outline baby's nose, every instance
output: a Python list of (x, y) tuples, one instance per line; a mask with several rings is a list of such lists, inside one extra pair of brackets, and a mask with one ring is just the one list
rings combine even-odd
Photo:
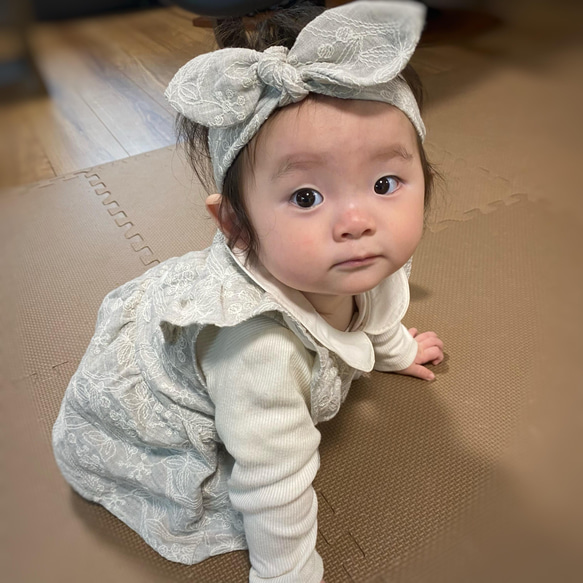
[(368, 236), (373, 235), (376, 231), (376, 222), (372, 213), (361, 206), (351, 205), (340, 216), (334, 227), (334, 238), (338, 241), (354, 239), (358, 239), (364, 236)]

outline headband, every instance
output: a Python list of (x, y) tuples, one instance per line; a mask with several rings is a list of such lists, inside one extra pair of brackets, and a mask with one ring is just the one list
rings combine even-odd
[(172, 107), (189, 119), (209, 128), (208, 139), (216, 186), (221, 193), (225, 175), (238, 153), (253, 137), (274, 110), (302, 100), (311, 92), (339, 98), (381, 101), (393, 105), (407, 115), (422, 140), (425, 136), (425, 129), (417, 103), (409, 87), (400, 74), (410, 59), (419, 40), (424, 23), (426, 8), (418, 2), (369, 0), (354, 2), (325, 11), (302, 29), (292, 48), (273, 46), (262, 52), (241, 48), (226, 48), (198, 56), (187, 63), (177, 72), (166, 90), (165, 95)]

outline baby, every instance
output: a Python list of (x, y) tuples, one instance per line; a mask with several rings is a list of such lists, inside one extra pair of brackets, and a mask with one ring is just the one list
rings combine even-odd
[(335, 416), (353, 380), (372, 369), (434, 379), (426, 364), (438, 364), (443, 358), (443, 344), (434, 332), (407, 330), (400, 321), (408, 309), (410, 260), (421, 239), (433, 173), (423, 151), (424, 128), (417, 100), (403, 73), (423, 30), (424, 6), (411, 2), (360, 1), (319, 13), (285, 46), (271, 46), (263, 51), (229, 47), (193, 59), (176, 74), (165, 94), (179, 113), (178, 125), (195, 170), (203, 177), (209, 159), (217, 192), (208, 196), (207, 207), (219, 228), (210, 248), (169, 259), (108, 294), (100, 307), (94, 336), (67, 389), (53, 433), (54, 453), (63, 475), (80, 495), (99, 503), (139, 533), (161, 556), (191, 565), (210, 556), (239, 549), (249, 549), (251, 582), (321, 583), (323, 563), (316, 550), (317, 500), (312, 484), (319, 466), (317, 423)]

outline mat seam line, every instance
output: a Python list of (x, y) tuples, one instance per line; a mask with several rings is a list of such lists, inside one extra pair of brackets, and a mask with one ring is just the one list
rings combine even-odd
[[(126, 212), (114, 197), (111, 191), (97, 173), (91, 170), (76, 172), (85, 178), (95, 194), (100, 197), (106, 196), (102, 199), (102, 203), (114, 219), (117, 226), (121, 228), (129, 224), (130, 228), (123, 230), (124, 237), (128, 240), (133, 251), (137, 253), (140, 260), (144, 266), (154, 266), (161, 262), (155, 257), (151, 248), (146, 242), (143, 236), (137, 230), (135, 223), (131, 220)], [(143, 245), (138, 247), (138, 243), (143, 243)]]

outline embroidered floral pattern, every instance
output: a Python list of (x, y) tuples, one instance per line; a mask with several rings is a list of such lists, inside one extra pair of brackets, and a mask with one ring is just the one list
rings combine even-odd
[[(195, 358), (197, 336), (204, 325), (231, 326), (267, 312), (283, 326), (282, 309), (275, 299), (254, 283), (241, 271), (228, 251), (223, 235), (218, 232), (211, 248), (170, 259), (109, 293), (99, 309), (95, 333), (76, 373), (71, 378), (53, 433), (53, 446), (58, 465), (71, 486), (85, 498), (101, 504), (136, 531), (163, 556), (174, 561), (191, 564), (220, 553), (246, 548), (242, 517), (231, 506), (226, 485), (234, 461), (222, 445), (214, 424), (214, 408)], [(315, 423), (334, 417), (342, 403), (355, 372), (313, 339), (310, 333), (298, 324), (304, 342), (317, 353), (312, 380), (312, 417)]]

